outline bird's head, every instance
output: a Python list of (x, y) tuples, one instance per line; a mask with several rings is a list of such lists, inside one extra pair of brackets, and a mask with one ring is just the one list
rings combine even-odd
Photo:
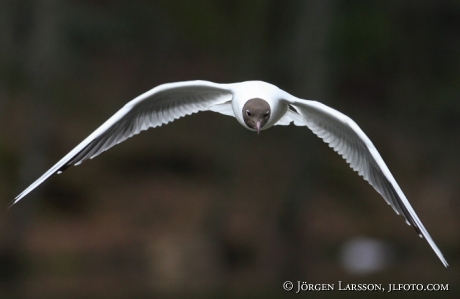
[(269, 105), (265, 100), (258, 98), (254, 98), (247, 101), (243, 107), (242, 111), (243, 117), (245, 123), (248, 127), (256, 130), (259, 135), (260, 129), (268, 122), (271, 113), (271, 109)]

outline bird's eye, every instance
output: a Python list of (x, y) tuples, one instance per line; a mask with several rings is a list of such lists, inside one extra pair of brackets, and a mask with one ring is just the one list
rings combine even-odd
[(246, 110), (246, 115), (250, 117), (251, 116), (251, 112), (248, 110)]
[(266, 117), (271, 113), (268, 111), (264, 113), (265, 118)]

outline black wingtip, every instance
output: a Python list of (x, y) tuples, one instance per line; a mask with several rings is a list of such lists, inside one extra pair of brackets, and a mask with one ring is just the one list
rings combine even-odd
[(71, 166), (73, 165), (71, 164), (66, 164), (64, 165), (55, 172), (55, 174), (60, 174), (66, 170)]
[(16, 198), (15, 200), (12, 200), (7, 206), (8, 211), (16, 202)]

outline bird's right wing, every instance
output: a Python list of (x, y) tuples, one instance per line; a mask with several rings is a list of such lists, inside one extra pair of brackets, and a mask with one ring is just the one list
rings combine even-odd
[(306, 125), (302, 116), (290, 106), (289, 105), (288, 109), (285, 114), (275, 125), (288, 125), (293, 124), (297, 126), (306, 126)]
[(379, 153), (369, 138), (352, 119), (338, 111), (323, 104), (315, 101), (304, 100), (287, 96), (288, 104), (293, 106), (303, 118), (303, 123), (309, 128), (347, 161), (351, 167), (367, 180), (395, 211), (405, 217), (407, 224), (412, 225), (416, 230), (420, 237), (424, 237), (427, 241), (446, 268), (448, 264), (442, 254), (417, 215), (393, 176)]
[(162, 84), (139, 96), (129, 102), (58, 162), (27, 188), (15, 198), (11, 205), (16, 203), (42, 183), (52, 175), (63, 171), (72, 165), (77, 165), (88, 159), (96, 156), (115, 145), (140, 132), (149, 128), (161, 126), (184, 116), (201, 111), (210, 110), (215, 106), (232, 100), (231, 84), (219, 84), (207, 81), (186, 81), (181, 82)]

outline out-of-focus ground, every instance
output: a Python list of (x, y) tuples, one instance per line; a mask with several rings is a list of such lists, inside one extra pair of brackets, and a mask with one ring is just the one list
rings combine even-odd
[[(209, 298), (275, 298), (314, 295), (283, 291), (283, 281), (318, 283), (381, 283), (449, 284), (449, 292), (436, 292), (437, 297), (448, 298), (459, 296), (460, 183), (460, 5), (453, 1), (281, 1), (161, 1), (143, 2), (113, 1), (15, 1), (1, 0), (0, 7), (0, 202), (5, 208), (0, 210), (0, 298)], [(352, 117), (372, 139), (412, 205), (451, 265), (451, 272), (445, 269), (424, 240), (385, 204), (384, 200), (335, 153), (305, 127), (274, 127), (256, 136), (231, 118), (210, 112), (200, 113), (140, 134), (90, 161), (52, 178), (9, 210), (7, 206), (12, 199), (129, 100), (161, 83), (200, 79), (224, 83), (258, 79), (270, 82), (299, 97), (318, 100)], [(434, 292), (371, 293), (374, 297), (432, 298)], [(330, 298), (356, 297), (357, 292), (315, 292), (314, 296)]]

